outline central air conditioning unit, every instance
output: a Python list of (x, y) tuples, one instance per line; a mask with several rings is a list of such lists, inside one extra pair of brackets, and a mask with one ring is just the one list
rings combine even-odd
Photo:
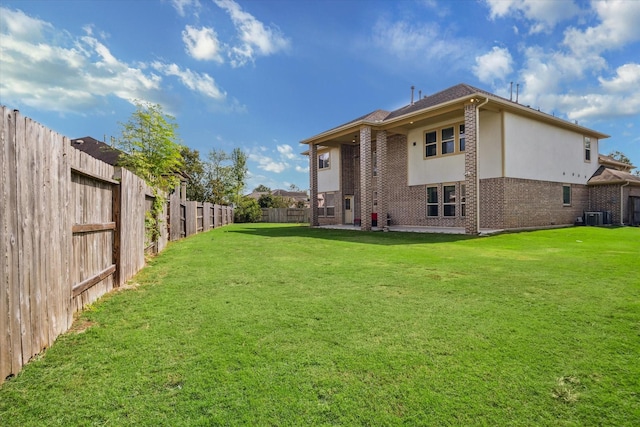
[(603, 225), (603, 213), (601, 212), (585, 212), (585, 224), (589, 226), (599, 226)]

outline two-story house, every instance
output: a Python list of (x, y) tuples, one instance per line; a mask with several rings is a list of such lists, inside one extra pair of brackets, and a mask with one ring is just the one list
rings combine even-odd
[[(392, 112), (378, 110), (302, 141), (309, 146), (310, 177), (311, 225), (354, 224), (367, 231), (373, 226), (399, 225), (441, 227), (464, 227), (466, 234), (476, 234), (482, 229), (515, 229), (566, 224), (572, 224), (587, 211), (597, 209), (590, 202), (589, 179), (599, 170), (598, 143), (607, 135), (465, 84), (460, 84), (420, 99)], [(614, 222), (622, 222), (621, 211), (612, 213)]]

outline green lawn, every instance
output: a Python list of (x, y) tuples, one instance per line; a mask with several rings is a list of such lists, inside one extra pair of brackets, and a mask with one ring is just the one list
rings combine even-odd
[(78, 425), (186, 425), (308, 426), (337, 425), (638, 426), (640, 417), (640, 229), (580, 227), (473, 238), (463, 236), (323, 230), (295, 226), (254, 224), (226, 226), (171, 245), (132, 281), (140, 286), (105, 297), (79, 317), (74, 331), (60, 337), (54, 346), (0, 388), (0, 426)]

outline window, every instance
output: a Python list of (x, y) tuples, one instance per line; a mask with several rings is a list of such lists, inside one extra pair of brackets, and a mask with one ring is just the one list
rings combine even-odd
[(326, 211), (326, 215), (324, 216), (330, 217), (334, 217), (335, 215), (335, 211), (334, 194), (332, 193), (326, 193), (325, 196)]
[(318, 193), (318, 217), (334, 217), (335, 215), (334, 193)]
[(441, 154), (449, 154), (455, 152), (455, 142), (454, 127), (449, 127), (441, 130)]
[(377, 207), (378, 201), (377, 191), (373, 191), (372, 195), (373, 205), (375, 207)]
[(570, 206), (571, 204), (571, 186), (569, 185), (563, 185), (563, 205), (566, 206)]
[(328, 169), (330, 166), (330, 153), (326, 152), (328, 153), (323, 153), (318, 155), (318, 168), (321, 169)]
[(584, 159), (587, 163), (591, 161), (591, 139), (588, 137), (584, 137)]
[(456, 124), (425, 132), (425, 158), (461, 153), (465, 151), (466, 140), (465, 133), (465, 126), (462, 122)]
[(460, 215), (463, 217), (467, 216), (466, 215), (466, 188), (465, 184), (461, 184), (460, 187)]
[(455, 204), (456, 200), (455, 191), (455, 185), (445, 185), (443, 188), (443, 206), (444, 216), (455, 216), (455, 210), (456, 205)]
[(427, 216), (432, 217), (438, 217), (438, 191), (437, 187), (427, 187)]
[(427, 132), (425, 139), (426, 137), (426, 157), (430, 157), (438, 155), (437, 154), (437, 131)]

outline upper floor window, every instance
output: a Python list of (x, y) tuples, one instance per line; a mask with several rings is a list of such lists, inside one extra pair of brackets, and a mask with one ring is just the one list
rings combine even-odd
[(437, 154), (437, 133), (436, 131), (432, 131), (427, 133), (425, 137), (426, 145), (426, 157), (430, 157), (438, 155)]
[(318, 155), (318, 168), (321, 169), (328, 169), (330, 166), (330, 153), (326, 152), (328, 153), (323, 153)]
[(587, 163), (591, 161), (591, 139), (588, 137), (584, 137), (584, 159)]
[(442, 146), (441, 153), (444, 154), (449, 154), (455, 152), (455, 140), (454, 127), (449, 127), (441, 130), (441, 148)]
[(465, 125), (461, 123), (456, 124), (425, 132), (425, 158), (435, 157), (452, 154), (461, 153), (465, 151), (465, 144), (466, 140), (465, 135)]

